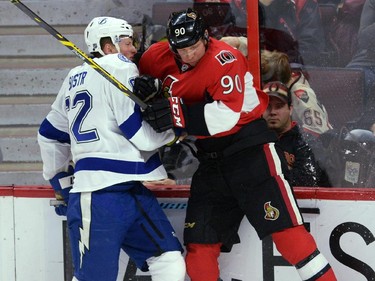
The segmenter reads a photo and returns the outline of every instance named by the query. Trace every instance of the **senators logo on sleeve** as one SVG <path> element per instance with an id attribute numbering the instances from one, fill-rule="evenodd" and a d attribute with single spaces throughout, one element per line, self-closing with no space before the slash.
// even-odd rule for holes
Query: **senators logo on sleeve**
<path id="1" fill-rule="evenodd" d="M 223 65 L 227 63 L 231 63 L 238 59 L 236 59 L 236 58 L 230 51 L 226 50 L 222 50 L 220 53 L 215 56 L 215 58 L 219 61 L 221 65 Z"/>

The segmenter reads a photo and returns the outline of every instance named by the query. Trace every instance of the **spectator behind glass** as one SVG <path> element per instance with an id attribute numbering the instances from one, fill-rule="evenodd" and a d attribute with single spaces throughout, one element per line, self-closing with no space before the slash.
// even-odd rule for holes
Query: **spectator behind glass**
<path id="1" fill-rule="evenodd" d="M 271 52 L 265 50 L 261 52 L 261 71 L 263 84 L 272 81 L 280 81 L 288 86 L 290 90 L 293 107 L 292 116 L 292 120 L 296 121 L 302 128 L 305 139 L 313 150 L 316 160 L 320 167 L 319 174 L 319 186 L 332 186 L 326 171 L 326 154 L 322 153 L 323 147 L 320 137 L 321 136 L 332 131 L 332 127 L 329 122 L 328 115 L 323 105 L 318 100 L 314 91 L 310 86 L 306 78 L 307 75 L 298 64 L 292 64 L 297 67 L 292 69 L 286 54 L 275 51 Z"/>
<path id="2" fill-rule="evenodd" d="M 331 30 L 329 30 L 328 37 L 333 47 L 337 53 L 337 67 L 345 67 L 351 60 L 356 52 L 358 48 L 358 32 L 360 25 L 360 20 L 361 14 L 365 0 L 341 0 L 337 8 L 337 13 L 335 18 L 332 24 L 333 25 Z"/>
<path id="3" fill-rule="evenodd" d="M 320 55 L 326 50 L 325 37 L 318 4 L 315 0 L 299 0 L 295 1 L 281 0 L 259 0 L 259 7 L 260 43 L 261 49 L 281 51 L 288 54 L 290 62 L 315 65 L 320 63 Z M 241 50 L 246 50 L 243 54 L 247 55 L 247 49 L 241 44 L 247 44 L 243 38 L 235 39 L 238 35 L 231 38 L 225 38 L 222 40 Z M 225 37 L 231 36 L 227 34 Z"/>
<path id="4" fill-rule="evenodd" d="M 261 68 L 262 82 L 266 83 L 270 81 L 280 81 L 288 86 L 291 92 L 293 108 L 294 108 L 293 112 L 292 119 L 302 126 L 304 132 L 316 137 L 320 136 L 323 133 L 333 128 L 329 122 L 328 114 L 325 108 L 318 100 L 314 91 L 310 86 L 304 72 L 300 67 L 291 69 L 287 55 L 281 52 L 263 50 L 265 51 L 261 51 Z"/>
<path id="5" fill-rule="evenodd" d="M 372 130 L 375 134 L 375 0 L 366 0 L 362 11 L 358 36 L 358 49 L 351 62 L 346 66 L 350 68 L 360 68 L 364 70 L 365 76 L 365 91 L 364 95 L 366 107 L 365 112 L 357 124 L 357 128 Z"/>
<path id="6" fill-rule="evenodd" d="M 278 144 L 284 152 L 290 173 L 287 174 L 293 186 L 307 186 L 314 187 L 318 186 L 319 167 L 316 163 L 312 149 L 308 145 L 300 131 L 298 124 L 291 118 L 293 110 L 291 94 L 287 86 L 279 81 L 273 81 L 268 83 L 263 87 L 263 91 L 269 95 L 269 105 L 263 116 L 267 123 L 268 127 L 276 132 L 278 136 L 277 146 Z"/>
<path id="7" fill-rule="evenodd" d="M 260 18 L 259 20 L 261 27 L 268 29 L 281 31 L 289 35 L 294 40 L 298 41 L 298 49 L 302 57 L 305 64 L 316 64 L 316 61 L 320 54 L 325 51 L 325 47 L 324 32 L 321 20 L 318 3 L 314 0 L 298 0 L 294 1 L 282 0 L 259 0 L 260 5 L 259 10 Z M 278 47 L 276 50 L 282 51 Z M 283 43 L 279 41 L 278 43 Z"/>

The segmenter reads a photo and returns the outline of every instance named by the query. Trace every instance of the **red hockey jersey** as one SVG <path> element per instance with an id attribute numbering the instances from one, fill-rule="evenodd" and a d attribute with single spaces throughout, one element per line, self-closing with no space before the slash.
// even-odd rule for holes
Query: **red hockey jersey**
<path id="1" fill-rule="evenodd" d="M 178 60 L 175 53 L 170 48 L 168 42 L 161 42 L 153 44 L 143 55 L 139 63 L 140 73 L 156 77 L 163 81 L 163 90 L 173 97 L 181 97 L 188 107 L 198 103 L 204 103 L 203 111 L 204 117 L 189 121 L 188 126 L 194 126 L 196 121 L 201 122 L 203 118 L 210 136 L 223 136 L 232 134 L 238 131 L 243 125 L 261 117 L 268 104 L 268 96 L 261 91 L 254 88 L 252 76 L 249 72 L 246 58 L 236 49 L 223 42 L 210 38 L 206 52 L 196 66 L 192 67 Z"/>

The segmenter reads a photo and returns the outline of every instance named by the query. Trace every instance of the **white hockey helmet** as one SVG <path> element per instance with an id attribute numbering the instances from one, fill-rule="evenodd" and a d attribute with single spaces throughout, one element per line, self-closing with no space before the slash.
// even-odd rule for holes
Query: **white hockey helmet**
<path id="1" fill-rule="evenodd" d="M 100 39 L 106 37 L 110 37 L 118 52 L 120 52 L 118 43 L 120 42 L 120 36 L 133 37 L 133 30 L 131 25 L 125 20 L 111 17 L 96 17 L 89 23 L 85 30 L 85 34 L 84 35 L 86 44 L 90 53 L 97 52 L 104 56 L 105 55 L 100 45 Z"/>

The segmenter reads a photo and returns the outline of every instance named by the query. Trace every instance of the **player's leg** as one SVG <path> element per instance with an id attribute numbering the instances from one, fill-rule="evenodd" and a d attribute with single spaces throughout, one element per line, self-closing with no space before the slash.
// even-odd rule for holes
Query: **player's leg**
<path id="1" fill-rule="evenodd" d="M 187 252 L 186 257 L 186 261 L 187 273 L 192 281 L 217 281 L 219 277 L 219 267 L 218 258 L 222 249 L 230 250 L 233 244 L 239 242 L 237 231 L 244 214 L 238 207 L 237 202 L 230 196 L 231 192 L 222 177 L 220 169 L 217 169 L 218 162 L 209 160 L 200 165 L 193 178 L 189 200 L 185 219 L 184 240 Z"/>
<path id="2" fill-rule="evenodd" d="M 287 228 L 281 231 L 273 232 L 272 237 L 277 248 L 282 255 L 287 261 L 295 266 L 302 280 L 336 281 L 336 278 L 331 267 L 325 257 L 319 251 L 313 237 L 304 227 L 302 217 L 300 213 L 290 185 L 284 178 L 282 171 L 286 170 L 285 163 L 279 159 L 280 152 L 277 152 L 273 145 L 265 145 L 264 148 L 265 155 L 267 156 L 270 173 L 274 178 L 274 182 L 277 186 L 274 192 L 279 195 L 284 204 L 278 203 L 280 206 L 284 205 L 284 213 L 289 216 L 291 225 Z"/>
<path id="3" fill-rule="evenodd" d="M 133 224 L 129 229 L 126 236 L 123 241 L 122 247 L 125 251 L 142 271 L 150 271 L 153 281 L 184 281 L 186 272 L 185 263 L 182 254 L 183 249 L 181 244 L 176 236 L 173 228 L 152 192 L 139 183 L 131 192 L 136 209 L 134 210 L 136 218 Z"/>
<path id="4" fill-rule="evenodd" d="M 186 264 L 187 272 L 189 276 L 192 281 L 197 281 L 201 280 L 210 281 L 217 281 L 219 277 L 219 267 L 218 260 L 220 253 L 221 243 L 211 244 L 202 244 L 190 243 L 186 245 L 187 252 L 186 257 Z"/>
<path id="5" fill-rule="evenodd" d="M 239 157 L 243 157 L 246 153 L 248 158 L 257 159 L 257 163 L 248 163 L 245 169 L 240 158 L 232 162 L 232 166 L 236 172 L 230 181 L 232 187 L 238 186 L 235 190 L 235 194 L 249 221 L 253 225 L 261 239 L 272 233 L 276 245 L 283 257 L 296 267 L 303 281 L 307 275 L 311 274 L 312 280 L 320 280 L 331 281 L 336 280 L 333 273 L 323 255 L 318 253 L 314 238 L 303 228 L 303 220 L 299 210 L 291 188 L 283 173 L 287 168 L 285 161 L 279 157 L 283 153 L 280 151 L 276 151 L 274 144 L 266 144 L 255 149 L 244 152 Z M 320 278 L 329 278 L 327 279 L 316 279 L 323 273 Z M 310 264 L 309 259 L 312 259 Z"/>
<path id="6" fill-rule="evenodd" d="M 82 281 L 115 281 L 118 274 L 118 265 L 119 255 L 121 248 L 121 242 L 126 232 L 128 219 L 126 214 L 131 214 L 132 210 L 131 201 L 127 199 L 127 196 L 119 195 L 119 192 L 95 192 L 91 193 L 71 193 L 67 215 L 68 221 L 74 268 L 74 275 L 77 280 Z"/>
<path id="7" fill-rule="evenodd" d="M 272 236 L 274 242 L 278 250 L 287 261 L 295 266 L 302 280 L 336 281 L 336 278 L 331 267 L 326 259 L 319 251 L 313 237 L 307 231 L 303 225 L 289 228 L 279 232 L 273 233 Z"/>
<path id="8" fill-rule="evenodd" d="M 185 280 L 185 275 L 186 271 L 184 259 L 180 251 L 167 251 L 159 256 L 155 256 L 147 259 L 148 268 L 152 277 L 152 281 L 181 281 Z"/>

